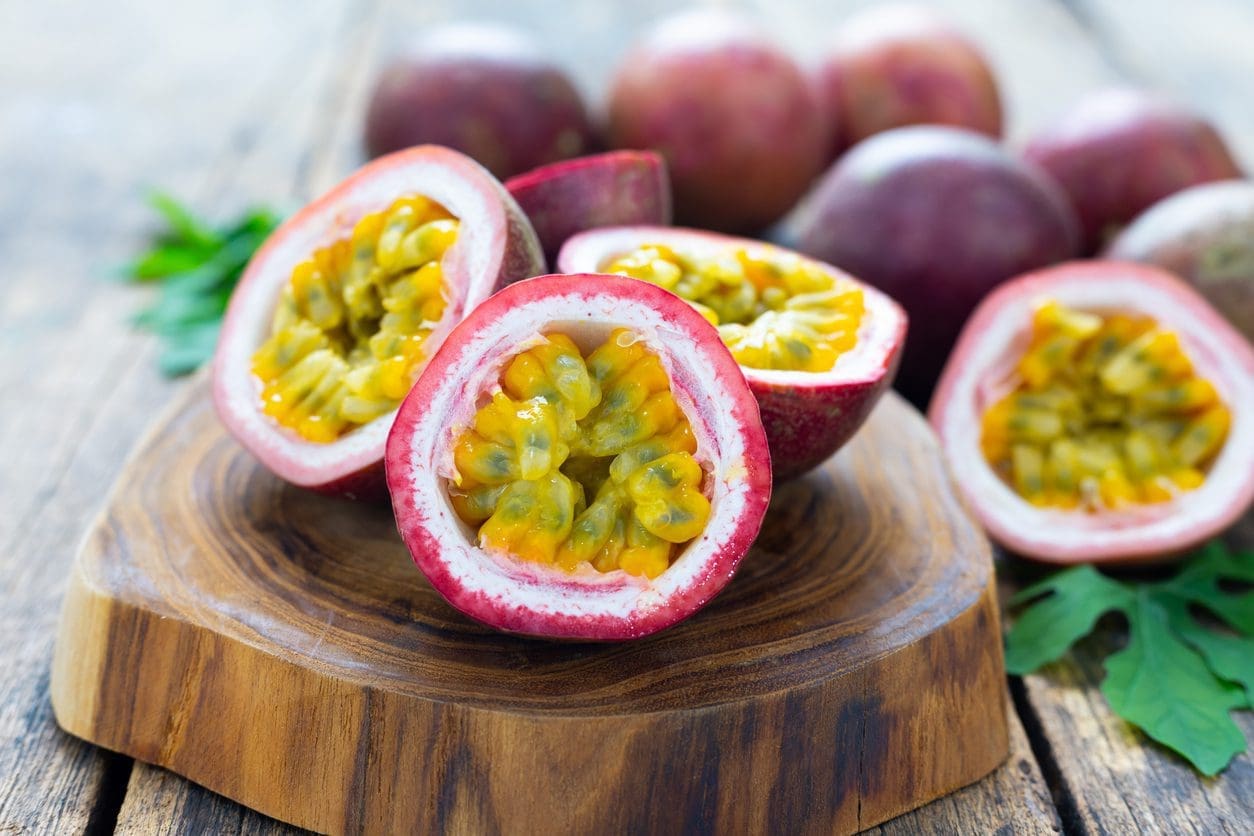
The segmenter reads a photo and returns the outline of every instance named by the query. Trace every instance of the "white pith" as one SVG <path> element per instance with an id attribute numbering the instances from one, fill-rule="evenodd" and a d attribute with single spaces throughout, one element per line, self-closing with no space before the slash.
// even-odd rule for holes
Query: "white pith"
<path id="1" fill-rule="evenodd" d="M 234 417 L 233 432 L 255 455 L 282 468 L 284 477 L 299 484 L 325 483 L 354 472 L 380 458 L 396 409 L 330 443 L 309 442 L 260 411 L 261 384 L 251 372 L 252 356 L 269 335 L 276 304 L 296 265 L 309 258 L 316 249 L 351 235 L 354 224 L 366 214 L 385 209 L 402 195 L 421 194 L 443 204 L 459 221 L 458 238 L 442 259 L 445 275 L 469 276 L 468 283 L 445 282 L 445 290 L 450 294 L 443 318 L 425 342 L 428 359 L 466 312 L 466 300 L 483 300 L 493 289 L 503 254 L 503 237 L 506 221 L 499 196 L 468 179 L 466 171 L 457 170 L 441 148 L 438 153 L 391 164 L 376 175 L 361 174 L 323 198 L 283 226 L 250 265 L 233 299 L 215 362 L 215 370 L 225 402 L 218 404 Z"/>
<path id="2" fill-rule="evenodd" d="M 1246 343 L 1222 336 L 1227 329 L 1212 311 L 1187 303 L 1174 285 L 1148 280 L 1139 272 L 1113 280 L 1106 271 L 1089 276 L 1074 272 L 1065 279 L 1053 278 L 1036 292 L 1000 293 L 968 326 L 981 328 L 977 334 L 965 335 L 954 355 L 960 359 L 938 400 L 933 420 L 960 483 L 995 538 L 1024 553 L 1039 556 L 1061 555 L 1128 556 L 1160 552 L 1197 539 L 1198 532 L 1215 529 L 1231 518 L 1234 502 L 1247 506 L 1254 491 L 1254 422 L 1249 415 L 1254 403 L 1254 352 Z M 1035 304 L 1047 297 L 1083 311 L 1140 313 L 1156 319 L 1160 326 L 1177 334 L 1198 375 L 1212 383 L 1234 416 L 1228 436 L 1199 489 L 1184 492 L 1170 502 L 1140 505 L 1121 510 L 1094 512 L 1033 507 L 1000 478 L 983 456 L 980 445 L 982 414 L 1007 387 L 1003 377 L 1025 351 Z"/>
<path id="3" fill-rule="evenodd" d="M 450 572 L 461 598 L 486 597 L 516 610 L 571 619 L 593 616 L 635 621 L 715 571 L 719 548 L 739 526 L 752 488 L 743 477 L 747 464 L 742 419 L 734 414 L 734 399 L 725 397 L 702 347 L 648 303 L 592 291 L 541 297 L 513 307 L 507 315 L 479 325 L 474 334 L 443 367 L 409 439 L 404 472 L 412 487 L 412 508 L 396 510 L 401 517 L 407 510 L 440 546 L 439 562 Z M 565 333 L 586 349 L 599 345 L 615 326 L 629 328 L 659 357 L 671 380 L 672 395 L 689 420 L 698 446 L 697 457 L 706 471 L 712 512 L 703 533 L 690 543 L 671 567 L 653 580 L 617 571 L 601 573 L 584 564 L 576 573 L 489 553 L 475 545 L 475 531 L 458 518 L 448 499 L 447 480 L 453 473 L 452 447 L 455 439 L 467 428 L 483 398 L 499 387 L 501 367 L 543 333 Z"/>
<path id="4" fill-rule="evenodd" d="M 669 227 L 631 226 L 591 230 L 571 238 L 563 248 L 558 260 L 564 272 L 604 272 L 603 265 L 646 244 L 663 243 L 699 258 L 711 257 L 730 248 L 745 249 L 753 253 L 779 253 L 797 257 L 841 278 L 852 279 L 839 270 L 767 243 L 702 232 L 691 232 Z M 740 366 L 747 379 L 773 385 L 793 387 L 826 386 L 836 383 L 851 384 L 879 379 L 893 350 L 903 315 L 898 305 L 889 297 L 873 287 L 858 283 L 864 294 L 865 309 L 858 332 L 856 347 L 840 356 L 831 370 L 824 372 L 755 369 L 747 366 Z"/>

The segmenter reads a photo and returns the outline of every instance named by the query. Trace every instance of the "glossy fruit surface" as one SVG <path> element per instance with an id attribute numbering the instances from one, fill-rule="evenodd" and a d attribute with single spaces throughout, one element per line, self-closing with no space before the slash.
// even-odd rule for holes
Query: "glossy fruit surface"
<path id="1" fill-rule="evenodd" d="M 965 127 L 998 139 L 1002 132 L 1002 111 L 997 83 L 987 60 L 978 47 L 945 18 L 930 8 L 906 4 L 879 5 L 849 19 L 838 29 L 814 76 L 835 135 L 832 158 L 871 135 L 894 128 L 919 124 L 942 124 Z"/>
<path id="2" fill-rule="evenodd" d="M 588 231 L 570 240 L 559 255 L 558 267 L 565 272 L 617 272 L 660 285 L 680 295 L 718 327 L 719 335 L 731 350 L 759 403 L 777 482 L 804 473 L 829 458 L 856 432 L 893 379 L 905 337 L 906 318 L 899 306 L 883 294 L 830 266 L 762 242 L 687 229 L 654 227 L 619 227 Z"/>
<path id="3" fill-rule="evenodd" d="M 1234 180 L 1193 186 L 1157 203 L 1133 220 L 1106 249 L 1105 256 L 1114 259 L 1148 263 L 1168 270 L 1189 282 L 1250 340 L 1254 342 L 1254 181 Z"/>
<path id="4" fill-rule="evenodd" d="M 1209 122 L 1186 107 L 1161 96 L 1134 89 L 1119 88 L 1091 93 L 1033 138 L 1024 151 L 1025 157 L 1044 168 L 1065 190 L 1078 215 L 1083 228 L 1085 253 L 1096 252 L 1121 226 L 1158 201 L 1178 191 L 1199 183 L 1241 177 L 1241 171 L 1221 136 Z"/>
<path id="5" fill-rule="evenodd" d="M 429 28 L 405 53 L 391 60 L 376 80 L 365 118 L 364 146 L 371 157 L 419 144 L 440 144 L 466 153 L 503 179 L 548 163 L 585 154 L 593 142 L 593 130 L 582 98 L 564 71 L 549 59 L 538 46 L 519 32 L 500 26 L 481 24 L 452 24 Z"/>
<path id="6" fill-rule="evenodd" d="M 671 189 L 665 163 L 661 156 L 652 151 L 616 151 L 554 163 L 511 178 L 505 185 L 527 215 L 536 230 L 550 264 L 554 263 L 562 243 L 579 232 L 597 227 L 636 224 L 669 225 L 672 217 Z"/>
<path id="7" fill-rule="evenodd" d="M 961 490 L 992 536 L 1015 553 L 1051 562 L 1144 562 L 1174 556 L 1221 532 L 1249 507 L 1254 496 L 1254 350 L 1193 289 L 1159 269 L 1122 262 L 1080 261 L 1031 273 L 1002 285 L 974 313 L 947 365 L 929 413 Z M 1003 470 L 993 449 L 1009 443 L 1012 468 Z"/>
<path id="8" fill-rule="evenodd" d="M 752 393 L 714 329 L 678 296 L 634 280 L 600 275 L 559 275 L 518 282 L 488 299 L 453 331 L 405 401 L 388 440 L 387 476 L 400 531 L 419 568 L 449 603 L 473 618 L 501 630 L 557 638 L 615 641 L 648 635 L 691 615 L 726 585 L 758 532 L 770 495 L 770 457 Z"/>
<path id="9" fill-rule="evenodd" d="M 213 367 L 213 394 L 218 412 L 233 435 L 276 475 L 297 485 L 331 493 L 378 497 L 382 493 L 382 457 L 386 434 L 401 398 L 456 322 L 501 285 L 539 272 L 544 264 L 534 232 L 504 187 L 469 157 L 442 147 L 417 147 L 373 161 L 281 225 L 251 261 L 230 301 Z"/>
<path id="10" fill-rule="evenodd" d="M 1040 170 L 1019 160 L 989 138 L 963 129 L 937 126 L 917 126 L 886 131 L 860 143 L 837 162 L 783 224 L 781 239 L 785 244 L 842 269 L 900 301 L 910 316 L 911 327 L 896 387 L 919 407 L 925 406 L 937 376 L 965 318 L 994 286 L 1016 274 L 1075 256 L 1078 244 L 1077 224 L 1062 192 Z"/>
<path id="11" fill-rule="evenodd" d="M 676 219 L 683 224 L 729 232 L 755 232 L 771 224 L 795 203 L 824 165 L 829 132 L 812 88 L 795 61 L 763 35 L 761 25 L 721 11 L 704 10 L 679 14 L 662 22 L 626 54 L 612 84 L 609 102 L 609 141 L 614 148 L 654 149 L 666 158 L 674 190 Z"/>

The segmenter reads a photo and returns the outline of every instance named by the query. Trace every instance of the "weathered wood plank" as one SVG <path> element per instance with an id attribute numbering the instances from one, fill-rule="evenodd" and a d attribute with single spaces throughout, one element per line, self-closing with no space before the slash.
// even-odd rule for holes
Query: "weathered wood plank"
<path id="1" fill-rule="evenodd" d="M 109 783 L 126 778 L 127 762 L 80 743 L 56 729 L 47 700 L 51 644 L 70 554 L 137 436 L 175 387 L 155 375 L 151 339 L 132 333 L 126 324 L 140 297 L 102 279 L 108 267 L 130 255 L 148 219 L 140 201 L 144 186 L 159 183 L 202 202 L 230 190 L 229 205 L 290 195 L 294 161 L 261 166 L 266 175 L 227 182 L 238 165 L 247 129 L 284 110 L 289 99 L 310 99 L 320 84 L 320 64 L 299 54 L 331 39 L 339 0 L 322 0 L 293 22 L 246 2 L 229 2 L 192 10 L 144 0 L 102 6 L 65 2 L 8 5 L 0 32 L 0 87 L 8 91 L 0 101 L 0 178 L 0 245 L 7 266 L 0 294 L 0 381 L 7 408 L 0 413 L 0 460 L 6 464 L 0 495 L 0 657 L 8 663 L 0 685 L 0 832 L 70 832 L 108 824 L 117 808 Z M 310 72 L 294 81 L 279 69 L 302 59 Z"/>
<path id="2" fill-rule="evenodd" d="M 1057 790 L 1067 798 L 1061 809 L 1065 824 L 1092 832 L 1248 833 L 1254 818 L 1254 758 L 1249 751 L 1237 757 L 1225 772 L 1213 779 L 1201 777 L 1183 760 L 1152 741 L 1113 714 L 1098 687 L 1104 676 L 1103 658 L 1122 644 L 1123 638 L 1115 631 L 1105 631 L 1081 643 L 1063 660 L 1021 680 L 1031 714 L 1025 722 L 1036 729 L 1048 753 L 1046 768 L 1059 776 Z M 1235 547 L 1254 548 L 1254 512 L 1228 534 L 1227 539 Z M 1248 741 L 1254 741 L 1254 715 L 1247 711 L 1234 714 Z"/>

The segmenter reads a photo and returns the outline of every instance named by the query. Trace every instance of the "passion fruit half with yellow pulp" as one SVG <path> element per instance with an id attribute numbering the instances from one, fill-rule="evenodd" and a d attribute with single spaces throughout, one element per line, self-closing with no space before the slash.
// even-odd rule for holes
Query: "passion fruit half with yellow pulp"
<path id="1" fill-rule="evenodd" d="M 1239 517 L 1254 501 L 1254 349 L 1192 289 L 1166 272 L 1123 262 L 1074 262 L 1020 277 L 995 290 L 969 320 L 941 379 L 929 414 L 962 489 L 992 536 L 1013 552 L 1051 562 L 1145 562 L 1174 556 L 1217 534 Z"/>
<path id="2" fill-rule="evenodd" d="M 684 229 L 640 226 L 596 229 L 573 237 L 562 249 L 557 263 L 564 272 L 596 271 L 626 275 L 674 291 L 716 327 L 757 398 L 769 442 L 776 481 L 790 478 L 812 469 L 836 452 L 858 429 L 894 378 L 906 333 L 906 315 L 891 298 L 831 266 L 763 242 Z"/>
<path id="3" fill-rule="evenodd" d="M 546 276 L 512 285 L 489 299 L 455 328 L 402 406 L 387 443 L 387 477 L 400 532 L 421 571 L 452 605 L 476 620 L 505 631 L 565 639 L 618 640 L 645 636 L 691 615 L 725 586 L 756 536 L 771 495 L 769 454 L 753 396 L 716 331 L 684 301 L 658 288 L 613 275 Z"/>
<path id="4" fill-rule="evenodd" d="M 375 160 L 280 226 L 249 264 L 229 304 L 213 367 L 213 396 L 220 415 L 230 432 L 276 475 L 298 486 L 354 496 L 382 496 L 382 459 L 387 432 L 399 404 L 453 326 L 496 289 L 512 281 L 543 271 L 543 258 L 533 229 L 501 184 L 470 158 L 446 148 L 423 146 Z"/>

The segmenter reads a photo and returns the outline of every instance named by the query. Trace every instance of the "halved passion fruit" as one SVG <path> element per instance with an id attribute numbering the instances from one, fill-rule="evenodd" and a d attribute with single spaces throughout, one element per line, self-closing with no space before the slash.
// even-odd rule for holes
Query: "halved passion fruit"
<path id="1" fill-rule="evenodd" d="M 572 238 L 562 249 L 557 263 L 562 271 L 617 273 L 656 284 L 680 295 L 716 327 L 758 400 L 769 443 L 776 481 L 799 475 L 826 460 L 856 432 L 894 377 L 905 336 L 906 315 L 892 299 L 833 267 L 763 242 L 684 229 L 639 226 L 595 229 Z"/>
<path id="2" fill-rule="evenodd" d="M 382 495 L 382 460 L 387 431 L 399 404 L 452 327 L 499 286 L 543 271 L 543 260 L 534 231 L 502 185 L 472 159 L 443 147 L 422 146 L 375 160 L 283 224 L 253 258 L 231 299 L 214 362 L 213 393 L 220 416 L 233 435 L 274 473 L 291 483 L 321 491 L 359 496 Z"/>
<path id="3" fill-rule="evenodd" d="M 1171 557 L 1222 531 L 1254 501 L 1254 349 L 1191 288 L 1162 270 L 1118 262 L 1076 262 L 1025 275 L 1006 284 L 989 296 L 968 321 L 941 379 L 929 413 L 961 488 L 993 537 L 1014 552 L 1052 562 L 1142 562 Z"/>
<path id="4" fill-rule="evenodd" d="M 421 571 L 453 606 L 483 623 L 510 632 L 571 639 L 618 640 L 650 634 L 695 613 L 727 583 L 758 532 L 771 492 L 769 456 L 756 405 L 735 363 L 710 324 L 675 295 L 620 276 L 549 276 L 512 285 L 484 302 L 453 330 L 403 404 L 387 443 L 387 477 L 400 532 Z"/>

